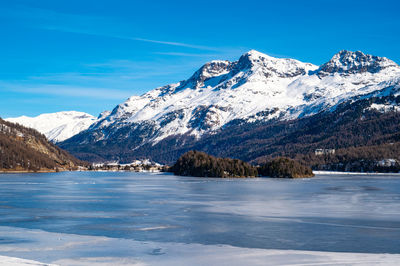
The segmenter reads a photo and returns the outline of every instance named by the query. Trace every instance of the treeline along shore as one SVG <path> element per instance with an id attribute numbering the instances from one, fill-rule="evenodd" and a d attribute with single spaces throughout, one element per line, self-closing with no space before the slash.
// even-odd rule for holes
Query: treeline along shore
<path id="1" fill-rule="evenodd" d="M 311 168 L 303 165 L 296 161 L 285 157 L 279 157 L 258 166 L 254 166 L 238 159 L 220 158 L 198 151 L 189 151 L 181 156 L 173 166 L 168 170 L 176 175 L 186 176 L 205 177 L 235 178 L 248 177 L 253 177 L 266 176 L 280 178 L 302 178 L 313 177 L 314 175 Z"/>

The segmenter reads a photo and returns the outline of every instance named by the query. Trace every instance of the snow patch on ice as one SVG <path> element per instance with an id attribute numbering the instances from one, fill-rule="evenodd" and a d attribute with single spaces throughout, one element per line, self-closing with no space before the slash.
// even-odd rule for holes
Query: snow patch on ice
<path id="1" fill-rule="evenodd" d="M 14 256 L 25 257 L 62 265 L 175 265 L 296 265 L 400 265 L 400 254 L 347 253 L 343 252 L 330 252 L 295 250 L 260 249 L 256 248 L 244 248 L 225 245 L 212 245 L 143 241 L 139 241 L 131 239 L 122 239 L 94 236 L 87 236 L 45 232 L 46 231 L 8 227 L 0 227 L 3 236 L 14 237 L 32 240 L 25 243 L 15 244 L 1 244 L 0 253 L 10 253 Z M 7 265 L 45 265 L 36 262 L 7 257 L 0 257 L 0 262 L 11 262 Z M 129 257 L 123 254 L 130 254 Z M 13 262 L 22 262 L 20 264 Z"/>

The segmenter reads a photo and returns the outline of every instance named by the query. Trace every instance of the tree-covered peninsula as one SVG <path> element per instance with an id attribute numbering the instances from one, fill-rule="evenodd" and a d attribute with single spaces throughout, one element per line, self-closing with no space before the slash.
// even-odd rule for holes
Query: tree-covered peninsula
<path id="1" fill-rule="evenodd" d="M 253 166 L 248 163 L 237 159 L 223 158 L 216 157 L 199 151 L 189 151 L 181 156 L 169 170 L 176 175 L 186 176 L 205 177 L 236 178 L 245 177 L 250 177 L 265 176 L 281 178 L 295 178 L 310 177 L 314 176 L 311 169 L 289 158 L 277 158 L 260 166 Z"/>
<path id="2" fill-rule="evenodd" d="M 177 161 L 171 168 L 171 172 L 177 175 L 185 176 L 208 177 L 219 177 L 223 178 L 230 177 L 254 177 L 258 176 L 258 173 L 256 167 L 237 159 L 224 158 L 220 158 L 209 155 L 203 152 L 197 151 L 189 151 L 181 156 Z"/>
<path id="3" fill-rule="evenodd" d="M 258 167 L 258 173 L 262 176 L 267 176 L 277 178 L 302 178 L 313 177 L 314 175 L 311 168 L 301 164 L 294 160 L 284 157 L 278 157 Z"/>

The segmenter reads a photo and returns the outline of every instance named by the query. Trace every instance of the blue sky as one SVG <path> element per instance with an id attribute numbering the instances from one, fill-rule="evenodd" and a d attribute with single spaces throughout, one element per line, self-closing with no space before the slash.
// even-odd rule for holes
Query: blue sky
<path id="1" fill-rule="evenodd" d="M 70 110 L 84 111 L 96 115 L 104 110 L 109 110 L 132 95 L 139 95 L 153 88 L 186 79 L 205 62 L 215 59 L 235 60 L 248 50 L 255 49 L 276 57 L 289 57 L 316 64 L 324 63 L 340 50 L 357 50 L 389 58 L 400 64 L 400 4 L 396 1 L 332 1 L 328 0 L 310 1 L 233 1 L 177 1 L 67 0 L 14 0 L 0 2 L 0 108 L 0 117 L 11 117 L 23 115 L 34 116 L 43 113 Z"/>

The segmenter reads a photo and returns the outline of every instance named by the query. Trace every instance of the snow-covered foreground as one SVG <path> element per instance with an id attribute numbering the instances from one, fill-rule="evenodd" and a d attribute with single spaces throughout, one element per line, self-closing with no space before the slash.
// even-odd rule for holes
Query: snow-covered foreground
<path id="1" fill-rule="evenodd" d="M 58 265 L 196 265 L 400 265 L 400 254 L 374 254 L 307 251 L 242 248 L 225 245 L 211 245 L 155 242 L 149 241 L 137 241 L 128 239 L 53 233 L 38 230 L 24 229 L 9 227 L 0 227 L 0 234 L 3 239 L 7 239 L 6 243 L 0 244 L 0 254 L 13 257 L 0 256 L 0 265 L 46 265 L 38 262 L 12 258 L 17 257 L 35 260 Z M 132 254 L 128 257 L 118 254 Z"/>
<path id="2" fill-rule="evenodd" d="M 18 258 L 4 256 L 0 256 L 0 264 L 4 266 L 35 266 L 35 265 L 39 266 L 50 265 L 31 260 L 27 260 Z"/>

